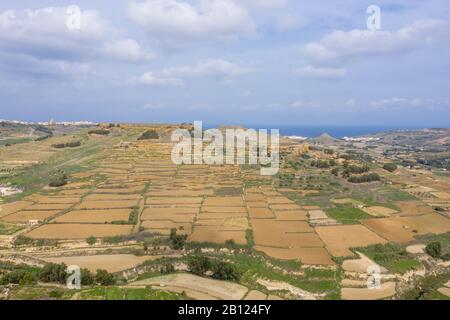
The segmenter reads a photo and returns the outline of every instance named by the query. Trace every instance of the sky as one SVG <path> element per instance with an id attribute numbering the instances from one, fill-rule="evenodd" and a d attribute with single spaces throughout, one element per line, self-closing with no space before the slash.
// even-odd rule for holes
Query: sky
<path id="1" fill-rule="evenodd" d="M 299 126 L 450 127 L 450 3 L 446 0 L 357 0 L 335 1 L 275 0 L 104 0 L 92 1 L 2 0 L 0 4 L 0 118 L 31 121 L 55 120 L 60 121 L 133 122 L 192 122 L 198 120 L 211 124 Z M 380 16 L 367 9 L 374 5 L 380 9 Z"/>

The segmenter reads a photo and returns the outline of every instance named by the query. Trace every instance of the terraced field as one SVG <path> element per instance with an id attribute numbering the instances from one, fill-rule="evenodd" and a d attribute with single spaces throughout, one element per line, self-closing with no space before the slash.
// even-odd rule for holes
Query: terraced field
<path id="1" fill-rule="evenodd" d="M 259 175 L 259 168 L 242 166 L 174 165 L 170 157 L 173 145 L 168 136 L 173 126 L 149 127 L 160 133 L 160 140 L 136 140 L 149 126 L 124 125 L 113 130 L 111 137 L 86 137 L 75 158 L 73 152 L 41 155 L 39 159 L 50 159 L 48 166 L 60 166 L 68 171 L 68 183 L 59 187 L 49 187 L 47 183 L 34 182 L 33 189 L 0 205 L 0 239 L 7 249 L 0 249 L 0 258 L 22 254 L 27 245 L 25 260 L 79 265 L 92 271 L 104 269 L 126 279 L 125 288 L 113 289 L 125 296 L 134 295 L 136 287 L 151 286 L 153 290 L 180 297 L 220 299 L 280 298 L 295 299 L 311 298 L 380 299 L 398 295 L 403 272 L 415 271 L 430 263 L 438 268 L 436 262 L 420 263 L 427 256 L 422 250 L 401 254 L 391 263 L 380 260 L 385 277 L 379 291 L 367 291 L 365 279 L 367 268 L 378 264 L 362 254 L 366 248 L 394 244 L 405 248 L 409 245 L 425 244 L 420 236 L 440 235 L 450 232 L 450 219 L 448 215 L 450 185 L 447 178 L 435 178 L 432 172 L 415 172 L 401 167 L 396 174 L 374 169 L 383 174 L 383 182 L 356 187 L 330 173 L 331 169 L 312 168 L 307 159 L 292 155 L 298 143 L 283 139 L 282 149 L 289 155 L 283 164 L 279 176 L 266 178 Z M 190 270 L 188 258 L 197 254 L 236 265 L 243 275 L 238 283 L 224 282 L 219 284 L 213 280 L 184 273 Z M 309 151 L 305 146 L 304 151 L 313 159 L 339 158 L 336 153 L 332 156 L 319 148 Z M 107 290 L 103 295 L 93 290 L 79 292 L 78 298 L 114 295 Z M 17 159 L 22 157 L 23 145 L 10 155 Z M 159 276 L 168 267 L 175 275 Z M 175 246 L 173 241 L 179 235 L 182 247 Z M 296 169 L 287 164 L 297 160 Z M 373 255 L 381 260 L 383 254 Z M 41 150 L 49 147 L 46 141 Z M 447 292 L 444 285 L 439 292 Z"/>

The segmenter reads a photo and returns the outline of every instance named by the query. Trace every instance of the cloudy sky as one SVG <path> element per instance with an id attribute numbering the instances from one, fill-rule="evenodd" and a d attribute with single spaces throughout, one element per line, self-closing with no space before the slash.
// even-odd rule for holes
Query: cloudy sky
<path id="1" fill-rule="evenodd" d="M 30 120 L 72 120 L 154 122 L 190 122 L 197 120 L 215 124 L 228 123 L 255 125 L 415 126 L 450 126 L 450 5 L 448 0 L 376 0 L 318 1 L 296 0 L 151 0 L 45 1 L 1 0 L 0 5 L 0 118 Z M 367 7 L 374 4 L 381 8 L 381 30 L 369 30 L 367 26 Z M 79 17 L 76 9 L 70 5 L 77 5 L 81 10 Z"/>

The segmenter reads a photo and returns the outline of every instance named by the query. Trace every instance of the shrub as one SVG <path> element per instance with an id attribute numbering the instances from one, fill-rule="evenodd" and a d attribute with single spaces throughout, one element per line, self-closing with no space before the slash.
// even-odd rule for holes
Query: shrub
<path id="1" fill-rule="evenodd" d="M 226 240 L 225 243 L 225 247 L 229 248 L 230 249 L 235 249 L 237 248 L 237 244 L 236 243 L 233 239 L 228 239 L 230 240 Z"/>
<path id="2" fill-rule="evenodd" d="M 101 285 L 106 286 L 114 285 L 116 282 L 116 277 L 112 274 L 105 270 L 101 269 L 99 269 L 96 274 L 95 277 L 95 282 Z"/>
<path id="3" fill-rule="evenodd" d="M 6 274 L 1 278 L 0 279 L 0 285 L 14 284 L 27 285 L 35 283 L 36 281 L 35 275 L 30 271 L 25 269 L 18 269 L 10 272 Z"/>
<path id="4" fill-rule="evenodd" d="M 157 139 L 159 139 L 159 135 L 158 134 L 155 130 L 149 130 L 145 132 L 137 139 L 140 140 Z"/>
<path id="5" fill-rule="evenodd" d="M 354 183 L 364 183 L 376 181 L 380 181 L 381 180 L 380 176 L 376 173 L 372 173 L 368 174 L 359 176 L 351 176 L 348 180 L 349 182 Z"/>
<path id="6" fill-rule="evenodd" d="M 171 263 L 165 263 L 162 267 L 161 265 L 160 272 L 162 274 L 170 274 L 175 272 L 175 266 Z"/>
<path id="7" fill-rule="evenodd" d="M 91 236 L 86 239 L 86 243 L 92 246 L 93 245 L 97 242 L 97 238 L 93 236 Z"/>
<path id="8" fill-rule="evenodd" d="M 333 168 L 331 171 L 332 174 L 336 176 L 339 176 L 339 168 Z"/>
<path id="9" fill-rule="evenodd" d="M 176 250 L 180 250 L 184 248 L 186 240 L 187 240 L 187 235 L 177 235 L 177 233 L 176 229 L 171 229 L 170 238 L 171 244 L 171 248 Z"/>
<path id="10" fill-rule="evenodd" d="M 214 262 L 212 265 L 213 278 L 221 280 L 238 281 L 240 278 L 240 274 L 237 268 L 233 265 L 231 263 L 225 262 L 219 261 L 221 262 Z"/>
<path id="11" fill-rule="evenodd" d="M 44 266 L 39 273 L 39 280 L 43 282 L 49 282 L 65 284 L 68 275 L 66 271 L 68 267 L 64 264 L 59 264 L 49 263 L 44 265 Z"/>
<path id="12" fill-rule="evenodd" d="M 34 240 L 31 238 L 21 235 L 19 235 L 14 241 L 14 245 L 17 246 L 28 245 L 32 244 Z"/>
<path id="13" fill-rule="evenodd" d="M 34 245 L 39 246 L 56 246 L 58 242 L 56 241 L 58 240 L 44 239 L 34 239 L 21 235 L 19 235 L 14 241 L 14 245 L 17 246 L 21 246 L 26 245 L 30 246 Z"/>
<path id="14" fill-rule="evenodd" d="M 395 172 L 397 169 L 398 168 L 396 164 L 392 163 L 388 163 L 384 165 L 383 168 L 384 169 L 390 172 Z"/>
<path id="15" fill-rule="evenodd" d="M 88 134 L 93 135 L 91 134 L 100 135 L 109 135 L 110 133 L 110 131 L 105 129 L 95 129 L 88 131 Z"/>
<path id="16" fill-rule="evenodd" d="M 434 258 L 440 258 L 440 257 L 442 253 L 442 247 L 440 242 L 430 242 L 427 246 L 426 245 L 425 252 L 429 255 Z"/>
<path id="17" fill-rule="evenodd" d="M 53 290 L 49 292 L 49 297 L 51 298 L 58 299 L 62 297 L 64 293 L 63 291 L 59 290 Z"/>
<path id="18" fill-rule="evenodd" d="M 202 276 L 203 275 L 208 271 L 211 269 L 212 265 L 211 261 L 209 258 L 202 256 L 190 256 L 188 259 L 188 267 L 190 272 L 194 274 Z"/>
<path id="19" fill-rule="evenodd" d="M 87 269 L 86 268 L 82 268 L 80 271 L 81 281 L 81 285 L 87 286 L 92 285 L 95 283 L 95 278 L 93 274 Z"/>
<path id="20" fill-rule="evenodd" d="M 54 148 L 60 149 L 65 148 L 73 148 L 82 146 L 80 141 L 75 141 L 73 142 L 64 143 L 54 144 L 51 146 Z"/>
<path id="21" fill-rule="evenodd" d="M 67 176 L 63 170 L 58 170 L 50 174 L 50 181 L 49 186 L 54 187 L 59 187 L 64 185 L 67 184 Z"/>
<path id="22" fill-rule="evenodd" d="M 348 169 L 350 173 L 360 174 L 368 172 L 370 169 L 371 168 L 367 165 L 357 166 L 359 165 L 350 165 L 349 164 Z"/>
<path id="23" fill-rule="evenodd" d="M 327 160 L 312 160 L 310 164 L 312 166 L 310 167 L 323 168 L 329 168 L 331 165 L 329 161 Z"/>
<path id="24" fill-rule="evenodd" d="M 42 136 L 35 139 L 36 142 L 43 141 L 50 138 L 51 137 L 53 136 L 51 135 L 44 135 L 46 136 Z"/>

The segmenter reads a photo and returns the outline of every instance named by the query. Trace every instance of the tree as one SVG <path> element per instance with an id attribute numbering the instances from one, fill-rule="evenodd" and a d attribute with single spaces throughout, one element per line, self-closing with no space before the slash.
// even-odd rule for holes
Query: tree
<path id="1" fill-rule="evenodd" d="M 103 269 L 98 269 L 95 278 L 95 282 L 101 285 L 106 286 L 114 285 L 116 282 L 116 278 L 114 275 Z"/>
<path id="2" fill-rule="evenodd" d="M 188 267 L 191 273 L 202 276 L 203 275 L 212 268 L 212 264 L 209 258 L 202 256 L 190 256 L 188 259 Z"/>
<path id="3" fill-rule="evenodd" d="M 11 272 L 7 273 L 1 277 L 0 278 L 0 285 L 14 284 L 27 285 L 31 284 L 36 282 L 35 275 L 31 271 L 23 269 L 20 269 L 16 270 L 12 270 Z"/>
<path id="4" fill-rule="evenodd" d="M 81 285 L 85 286 L 89 286 L 94 284 L 95 282 L 95 278 L 93 274 L 87 269 L 86 268 L 82 268 L 80 271 L 81 281 Z"/>
<path id="5" fill-rule="evenodd" d="M 217 262 L 213 263 L 212 268 L 213 275 L 211 276 L 214 278 L 222 280 L 237 281 L 240 279 L 240 274 L 237 268 L 233 265 L 231 263 L 220 261 L 221 262 Z"/>
<path id="6" fill-rule="evenodd" d="M 175 272 L 175 266 L 171 263 L 165 263 L 160 269 L 160 273 L 163 274 L 170 274 Z"/>
<path id="7" fill-rule="evenodd" d="M 40 270 L 39 275 L 39 280 L 43 282 L 48 282 L 64 284 L 66 283 L 67 275 L 68 277 L 67 270 L 67 265 L 63 264 L 48 263 L 44 265 L 44 267 Z"/>
<path id="8" fill-rule="evenodd" d="M 434 258 L 440 258 L 440 257 L 442 253 L 442 247 L 440 242 L 430 242 L 427 246 L 426 245 L 425 252 L 429 255 Z"/>
<path id="9" fill-rule="evenodd" d="M 180 250 L 184 248 L 186 240 L 187 240 L 187 235 L 177 235 L 177 233 L 176 229 L 171 229 L 170 237 L 171 243 L 171 248 L 176 250 Z"/>
<path id="10" fill-rule="evenodd" d="M 232 239 L 227 240 L 225 242 L 225 246 L 228 248 L 232 249 L 236 249 L 237 247 L 236 242 Z"/>
<path id="11" fill-rule="evenodd" d="M 50 181 L 49 186 L 54 187 L 59 187 L 64 185 L 67 184 L 67 180 L 68 178 L 64 171 L 62 170 L 58 170 L 53 172 L 50 174 Z"/>
<path id="12" fill-rule="evenodd" d="M 380 176 L 376 173 L 369 173 L 371 174 L 367 174 L 358 176 L 351 176 L 348 180 L 349 182 L 354 183 L 364 183 L 376 181 L 380 181 L 381 180 Z"/>
<path id="13" fill-rule="evenodd" d="M 86 243 L 92 246 L 93 245 L 97 242 L 97 238 L 93 236 L 91 236 L 86 239 Z"/>

